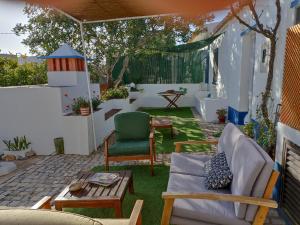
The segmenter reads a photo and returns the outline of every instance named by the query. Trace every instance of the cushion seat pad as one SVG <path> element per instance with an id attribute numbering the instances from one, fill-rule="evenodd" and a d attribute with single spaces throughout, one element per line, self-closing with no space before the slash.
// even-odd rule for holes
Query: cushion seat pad
<path id="1" fill-rule="evenodd" d="M 174 202 L 171 220 L 171 224 L 177 224 L 184 225 L 197 224 L 196 221 L 198 221 L 198 224 L 212 224 L 235 225 L 250 225 L 250 223 L 239 219 L 235 216 L 234 205 L 232 202 L 218 201 L 186 199 L 178 199 Z M 205 177 L 200 177 L 183 174 L 170 173 L 170 176 L 168 186 L 168 192 L 186 193 L 219 193 L 230 194 L 230 191 L 227 189 L 211 190 L 207 190 L 204 185 Z"/>
<path id="2" fill-rule="evenodd" d="M 118 141 L 114 144 L 109 147 L 109 156 L 123 156 L 142 155 L 149 155 L 150 149 L 150 145 L 149 140 L 132 140 L 130 141 Z"/>
<path id="3" fill-rule="evenodd" d="M 171 161 L 170 172 L 173 173 L 185 174 L 189 175 L 205 177 L 204 165 L 210 158 L 211 160 L 211 156 L 205 155 L 195 155 L 187 153 L 172 153 L 171 157 Z"/>

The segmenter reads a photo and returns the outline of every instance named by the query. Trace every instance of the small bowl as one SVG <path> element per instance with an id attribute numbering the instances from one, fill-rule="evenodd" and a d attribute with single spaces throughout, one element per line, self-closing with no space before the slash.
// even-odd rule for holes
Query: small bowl
<path id="1" fill-rule="evenodd" d="M 69 191 L 73 192 L 81 190 L 81 189 L 83 185 L 82 183 L 78 182 L 74 183 L 69 186 Z"/>

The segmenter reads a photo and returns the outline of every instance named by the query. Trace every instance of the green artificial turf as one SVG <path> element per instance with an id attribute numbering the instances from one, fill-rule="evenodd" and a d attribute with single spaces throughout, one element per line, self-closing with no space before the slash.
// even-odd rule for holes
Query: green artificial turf
<path id="1" fill-rule="evenodd" d="M 133 179 L 135 192 L 134 194 L 126 193 L 125 198 L 123 202 L 123 215 L 125 218 L 129 218 L 135 202 L 138 198 L 144 200 L 144 204 L 142 214 L 143 225 L 159 225 L 160 223 L 163 207 L 163 202 L 161 196 L 162 192 L 167 191 L 167 186 L 169 174 L 169 167 L 161 165 L 159 166 L 155 166 L 154 170 L 155 174 L 154 177 L 150 176 L 150 170 L 149 166 L 115 166 L 110 167 L 110 171 L 119 170 L 131 170 L 133 173 Z M 103 209 L 101 208 L 97 209 L 79 208 L 75 209 L 65 209 L 65 211 L 71 212 L 95 218 L 114 218 L 114 209 Z M 97 167 L 92 170 L 96 172 L 103 171 L 102 167 Z"/>
<path id="2" fill-rule="evenodd" d="M 174 108 L 170 109 L 162 108 L 141 108 L 140 111 L 147 112 L 153 117 L 168 117 L 172 119 L 173 123 L 173 127 L 177 130 L 178 134 L 172 139 L 170 135 L 170 129 L 160 129 L 156 130 L 155 136 L 156 146 L 156 153 L 169 153 L 174 152 L 175 147 L 173 142 L 180 141 L 197 140 L 201 140 L 205 139 L 205 137 L 199 126 L 198 122 L 194 117 L 191 108 Z M 192 152 L 202 152 L 210 149 L 210 146 L 204 145 L 183 145 L 183 151 Z"/>

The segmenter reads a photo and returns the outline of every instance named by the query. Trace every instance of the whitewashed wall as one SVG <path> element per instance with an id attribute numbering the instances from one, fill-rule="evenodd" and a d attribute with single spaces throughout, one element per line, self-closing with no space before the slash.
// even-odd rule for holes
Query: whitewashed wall
<path id="1" fill-rule="evenodd" d="M 26 86 L 22 87 L 16 87 L 0 88 L 0 139 L 12 139 L 17 136 L 21 136 L 25 135 L 32 143 L 33 150 L 39 155 L 48 155 L 55 152 L 55 148 L 53 139 L 59 137 L 63 137 L 65 146 L 65 154 L 74 154 L 89 155 L 94 149 L 94 139 L 91 116 L 64 116 L 62 106 L 62 96 L 64 92 L 58 87 L 34 86 Z M 96 142 L 98 146 L 103 143 L 103 140 L 114 128 L 113 116 L 105 121 L 105 113 L 114 108 L 122 109 L 119 113 L 134 111 L 138 108 L 137 101 L 130 105 L 128 98 L 123 100 L 110 100 L 99 105 L 102 109 L 94 113 L 95 123 Z M 0 149 L 6 149 L 5 145 L 0 141 Z M 100 86 L 94 85 L 94 89 Z"/>
<path id="2" fill-rule="evenodd" d="M 228 100 L 229 106 L 233 107 L 235 110 L 242 111 L 249 107 L 248 106 L 247 102 L 241 101 L 245 98 L 243 97 L 248 94 L 248 82 L 244 82 L 244 78 L 242 69 L 243 61 L 242 63 L 243 45 L 243 39 L 240 34 L 245 28 L 240 25 L 236 20 L 232 20 L 221 32 L 226 32 L 212 45 L 212 49 L 219 48 L 219 55 L 218 59 L 219 63 L 218 78 L 218 83 L 217 88 L 218 96 L 227 98 Z M 248 13 L 245 11 L 240 14 L 244 19 L 248 20 Z M 212 78 L 213 74 L 212 69 L 213 65 L 211 65 L 210 70 L 210 82 L 212 82 Z M 211 58 L 210 62 L 213 63 L 214 60 L 212 51 L 211 50 L 210 57 Z"/>
<path id="3" fill-rule="evenodd" d="M 53 88 L 34 86 L 30 86 L 26 87 L 14 87 L 0 88 L 0 105 L 1 103 L 0 112 L 0 139 L 11 139 L 17 136 L 21 136 L 25 135 L 32 143 L 32 147 L 39 155 L 47 155 L 52 153 L 55 151 L 53 139 L 57 137 L 63 136 L 63 121 L 61 105 L 61 94 L 59 88 Z M 5 148 L 5 146 L 1 140 L 0 145 L 1 149 Z"/>
<path id="4" fill-rule="evenodd" d="M 250 53 L 248 52 L 243 52 L 244 47 L 243 42 L 247 36 L 255 35 L 254 69 L 253 78 L 253 87 L 249 97 L 250 101 L 249 105 L 251 117 L 255 119 L 257 105 L 261 104 L 258 97 L 264 90 L 266 83 L 267 75 L 267 71 L 261 70 L 262 50 L 263 45 L 266 43 L 266 38 L 259 34 L 251 32 L 242 37 L 241 32 L 246 30 L 245 26 L 239 24 L 234 18 L 233 20 L 229 21 L 220 32 L 225 32 L 224 37 L 218 42 L 215 43 L 213 47 L 219 47 L 219 70 L 220 82 L 219 86 L 228 97 L 229 105 L 236 107 L 237 110 L 244 110 L 246 107 L 245 100 L 246 96 L 241 91 L 248 88 L 247 82 L 241 80 L 245 74 L 244 75 L 243 66 L 248 61 L 242 56 Z M 284 64 L 286 35 L 288 28 L 294 25 L 295 17 L 295 8 L 290 8 L 291 1 L 281 0 L 281 12 L 282 20 L 278 32 L 277 53 L 274 70 L 274 78 L 272 88 L 274 103 L 273 111 L 275 109 L 277 104 L 281 102 L 282 81 Z M 259 15 L 263 9 L 263 13 L 260 19 L 263 24 L 273 27 L 276 20 L 276 10 L 275 1 L 265 0 L 258 0 L 256 3 L 256 9 Z M 287 127 L 279 123 L 278 128 L 277 150 L 276 159 L 281 163 L 282 145 L 283 137 L 291 137 L 297 144 L 299 139 L 299 132 L 293 129 Z M 240 14 L 246 21 L 250 21 L 250 17 L 247 10 L 243 10 Z M 210 77 L 212 77 L 212 65 L 210 71 Z M 250 24 L 254 24 L 253 20 L 251 20 Z"/>
<path id="5" fill-rule="evenodd" d="M 282 13 L 282 19 L 280 27 L 278 33 L 277 52 L 277 56 L 275 61 L 274 74 L 274 79 L 272 88 L 273 92 L 274 103 L 275 107 L 281 100 L 282 83 L 285 52 L 285 48 L 287 29 L 294 24 L 295 16 L 295 9 L 290 7 L 291 1 L 281 1 Z M 266 39 L 260 35 L 257 35 L 256 40 L 256 52 L 255 71 L 254 75 L 253 96 L 253 102 L 252 113 L 255 117 L 255 110 L 258 103 L 256 96 L 257 96 L 264 90 L 266 82 L 267 77 L 267 73 L 260 73 L 261 50 L 262 46 L 266 41 Z M 265 1 L 259 1 L 260 3 L 258 6 L 259 10 L 264 10 L 264 16 L 261 17 L 262 22 L 271 26 L 275 26 L 272 24 L 275 22 L 276 14 L 276 9 L 273 1 L 263 0 Z"/>
<path id="6" fill-rule="evenodd" d="M 200 84 L 139 84 L 137 89 L 143 89 L 143 91 L 140 95 L 138 101 L 138 106 L 141 107 L 167 107 L 165 106 L 169 104 L 168 103 L 164 98 L 158 95 L 159 92 L 161 92 L 169 90 L 179 90 L 180 87 L 187 88 L 187 94 L 181 97 L 177 102 L 178 106 L 183 107 L 188 107 L 195 106 L 195 94 L 199 92 L 200 90 Z"/>

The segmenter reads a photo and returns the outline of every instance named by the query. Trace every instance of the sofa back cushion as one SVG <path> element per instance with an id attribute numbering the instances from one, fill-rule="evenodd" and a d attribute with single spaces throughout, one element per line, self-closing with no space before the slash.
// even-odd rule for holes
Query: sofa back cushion
<path id="1" fill-rule="evenodd" d="M 96 221 L 91 218 L 75 214 L 57 211 L 43 210 L 19 209 L 4 209 L 0 211 L 0 224 L 15 225 L 102 225 L 102 223 Z"/>
<path id="2" fill-rule="evenodd" d="M 231 123 L 228 123 L 225 127 L 219 139 L 218 148 L 218 152 L 225 152 L 228 165 L 231 169 L 231 164 L 233 151 L 236 143 L 240 136 L 244 134 L 236 127 L 236 126 Z"/>
<path id="3" fill-rule="evenodd" d="M 254 146 L 248 139 L 248 138 L 244 136 L 240 136 L 235 146 L 232 158 L 232 165 L 231 163 L 232 168 L 233 178 L 231 185 L 231 191 L 233 195 L 251 196 L 252 191 L 254 184 L 262 170 L 265 165 L 265 161 L 261 154 L 257 150 Z M 238 218 L 244 219 L 246 214 L 247 205 L 234 202 L 235 209 L 235 213 Z"/>
<path id="4" fill-rule="evenodd" d="M 116 140 L 118 141 L 135 140 L 145 140 L 149 138 L 150 130 L 150 116 L 148 113 L 140 112 L 130 112 L 126 113 L 123 113 L 119 114 L 114 117 L 116 136 Z"/>
<path id="5" fill-rule="evenodd" d="M 251 196 L 256 197 L 263 197 L 263 195 L 274 167 L 274 162 L 266 152 L 266 151 L 261 148 L 253 139 L 249 139 L 252 144 L 253 144 L 264 159 L 266 163 L 258 177 L 256 181 L 252 190 Z M 253 221 L 257 211 L 258 207 L 253 205 L 249 205 L 247 208 L 246 216 L 245 218 L 246 220 L 251 222 Z"/>

